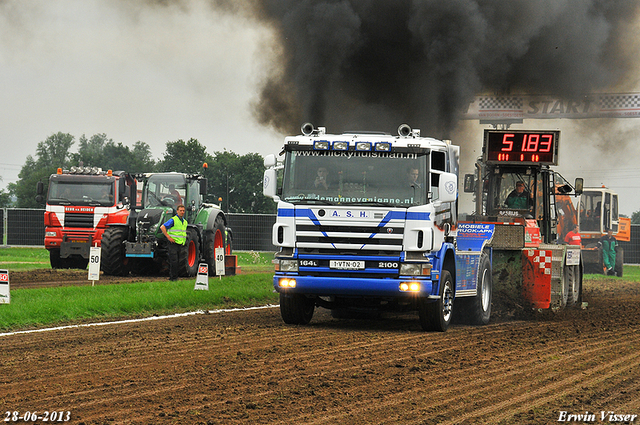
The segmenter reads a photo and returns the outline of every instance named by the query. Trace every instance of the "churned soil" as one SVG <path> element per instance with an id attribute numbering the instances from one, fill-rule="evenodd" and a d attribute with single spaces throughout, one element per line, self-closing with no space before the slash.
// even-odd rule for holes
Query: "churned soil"
<path id="1" fill-rule="evenodd" d="M 277 307 L 200 314 L 143 321 L 82 326 L 32 333 L 0 335 L 0 402 L 3 418 L 11 420 L 11 412 L 63 412 L 71 424 L 495 424 L 548 424 L 568 419 L 573 423 L 613 422 L 640 423 L 640 390 L 640 289 L 637 283 L 614 278 L 586 282 L 583 297 L 589 307 L 524 315 L 498 314 L 488 326 L 476 327 L 455 324 L 445 333 L 422 333 L 415 314 L 391 315 L 369 320 L 336 319 L 320 308 L 308 326 L 291 326 L 283 324 Z M 12 274 L 12 288 L 20 285 Z M 588 415 L 575 420 L 569 415 Z"/>

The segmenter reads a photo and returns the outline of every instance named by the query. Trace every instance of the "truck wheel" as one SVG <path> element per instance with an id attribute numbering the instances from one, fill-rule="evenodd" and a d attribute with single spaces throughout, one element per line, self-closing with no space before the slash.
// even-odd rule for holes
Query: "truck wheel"
<path id="1" fill-rule="evenodd" d="M 218 216 L 215 221 L 213 229 L 208 230 L 205 232 L 204 247 L 204 258 L 208 265 L 209 273 L 210 276 L 215 276 L 215 248 L 224 248 L 225 246 L 224 242 L 225 228 L 222 218 Z"/>
<path id="2" fill-rule="evenodd" d="M 200 243 L 199 238 L 195 229 L 187 229 L 187 236 L 185 245 L 186 253 L 186 258 L 184 258 L 180 268 L 180 276 L 194 277 L 197 273 L 200 257 Z"/>
<path id="3" fill-rule="evenodd" d="M 426 331 L 438 331 L 443 332 L 447 330 L 451 322 L 452 316 L 452 310 L 454 295 L 454 288 L 451 273 L 447 270 L 443 270 L 440 281 L 439 297 L 437 301 L 433 302 L 426 299 L 421 299 L 418 306 L 420 322 L 422 329 Z"/>
<path id="4" fill-rule="evenodd" d="M 574 294 L 580 292 L 576 290 L 576 278 L 575 273 L 574 266 L 570 266 L 564 265 L 564 273 L 563 302 L 563 307 L 570 306 L 574 305 L 577 300 Z"/>
<path id="5" fill-rule="evenodd" d="M 469 304 L 467 310 L 469 323 L 473 325 L 485 325 L 489 323 L 491 313 L 492 293 L 492 273 L 490 260 L 488 254 L 484 253 L 481 254 L 478 278 L 478 292 L 475 297 L 468 299 Z"/>
<path id="6" fill-rule="evenodd" d="M 621 277 L 623 276 L 624 253 L 624 251 L 622 247 L 618 246 L 616 248 L 616 256 L 615 265 L 614 269 L 616 276 Z"/>
<path id="7" fill-rule="evenodd" d="M 232 236 L 230 233 L 226 233 L 225 253 L 225 255 L 232 255 Z"/>
<path id="8" fill-rule="evenodd" d="M 77 257 L 72 260 L 72 268 L 82 270 L 86 270 L 90 259 L 86 259 L 81 257 Z"/>
<path id="9" fill-rule="evenodd" d="M 298 294 L 289 295 L 280 293 L 280 310 L 283 321 L 288 324 L 300 324 L 305 325 L 309 323 L 313 317 L 315 305 L 315 301 L 302 295 Z"/>
<path id="10" fill-rule="evenodd" d="M 565 291 L 568 291 L 567 302 L 567 306 L 572 306 L 580 302 L 581 283 L 581 279 L 580 275 L 579 264 L 574 266 L 566 266 L 565 271 Z"/>
<path id="11" fill-rule="evenodd" d="M 121 276 L 126 276 L 129 272 L 129 260 L 125 255 L 125 251 L 124 242 L 126 241 L 127 229 L 120 227 L 108 227 L 103 234 L 101 242 L 101 268 L 106 275 Z"/>
<path id="12" fill-rule="evenodd" d="M 52 249 L 49 251 L 50 255 L 50 260 L 51 268 L 54 269 L 58 269 L 62 268 L 62 262 L 60 256 L 60 250 L 58 249 Z"/>

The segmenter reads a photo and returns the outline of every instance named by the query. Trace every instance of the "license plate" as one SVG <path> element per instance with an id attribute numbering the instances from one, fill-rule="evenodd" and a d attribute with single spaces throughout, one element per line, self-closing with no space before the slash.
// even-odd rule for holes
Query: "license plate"
<path id="1" fill-rule="evenodd" d="M 71 242 L 76 243 L 86 243 L 89 241 L 85 240 L 73 240 L 72 238 Z"/>
<path id="2" fill-rule="evenodd" d="M 359 261 L 337 260 L 330 260 L 330 268 L 334 269 L 351 270 L 361 270 L 365 268 L 365 261 Z"/>

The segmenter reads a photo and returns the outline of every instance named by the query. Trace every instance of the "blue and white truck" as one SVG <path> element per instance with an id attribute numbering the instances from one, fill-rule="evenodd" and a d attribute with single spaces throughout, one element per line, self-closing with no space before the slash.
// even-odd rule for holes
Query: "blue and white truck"
<path id="1" fill-rule="evenodd" d="M 274 286 L 280 297 L 280 310 L 284 322 L 290 324 L 308 324 L 316 306 L 330 309 L 334 312 L 379 310 L 417 311 L 423 330 L 447 331 L 452 319 L 454 298 L 465 298 L 464 302 L 457 302 L 474 324 L 487 324 L 491 309 L 491 258 L 482 250 L 491 237 L 492 231 L 481 224 L 468 224 L 461 232 L 468 236 L 457 242 L 457 209 L 459 162 L 459 148 L 446 141 L 420 136 L 420 131 L 403 124 L 396 135 L 369 132 L 363 133 L 326 134 L 325 128 L 304 124 L 301 135 L 286 138 L 279 158 L 272 154 L 265 157 L 264 194 L 277 202 L 277 218 L 273 228 L 273 243 L 276 247 Z"/>

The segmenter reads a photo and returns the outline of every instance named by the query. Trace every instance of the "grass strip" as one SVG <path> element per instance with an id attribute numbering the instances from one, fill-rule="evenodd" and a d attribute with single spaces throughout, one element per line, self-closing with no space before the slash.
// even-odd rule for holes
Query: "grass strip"
<path id="1" fill-rule="evenodd" d="M 176 282 L 162 281 L 120 284 L 53 287 L 32 289 L 19 289 L 11 291 L 11 304 L 0 304 L 0 330 L 9 331 L 93 320 L 103 320 L 120 318 L 145 317 L 153 315 L 173 314 L 188 311 L 259 305 L 278 302 L 278 295 L 273 292 L 272 274 L 257 273 L 251 274 L 209 279 L 209 290 L 194 290 L 195 278 L 180 280 Z"/>

